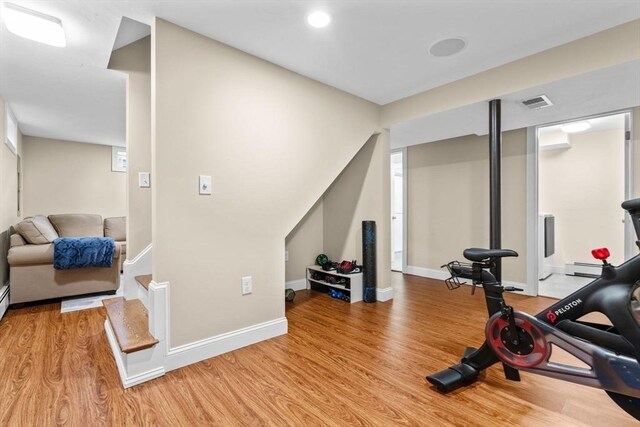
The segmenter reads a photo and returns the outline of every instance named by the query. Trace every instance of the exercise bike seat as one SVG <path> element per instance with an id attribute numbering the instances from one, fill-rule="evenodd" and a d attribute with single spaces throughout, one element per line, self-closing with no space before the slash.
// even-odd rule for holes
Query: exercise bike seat
<path id="1" fill-rule="evenodd" d="M 518 257 L 518 253 L 510 249 L 493 249 L 473 248 L 469 248 L 464 250 L 463 255 L 468 260 L 475 262 L 482 262 L 492 258 L 514 257 Z"/>

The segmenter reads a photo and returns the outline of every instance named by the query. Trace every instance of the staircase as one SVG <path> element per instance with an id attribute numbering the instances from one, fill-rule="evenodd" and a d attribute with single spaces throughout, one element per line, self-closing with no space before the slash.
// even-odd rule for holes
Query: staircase
<path id="1" fill-rule="evenodd" d="M 147 309 L 149 306 L 148 302 L 149 286 L 152 280 L 152 274 L 147 274 L 143 275 L 134 276 L 135 283 L 137 284 L 136 292 L 135 293 L 135 297 L 141 301 Z"/>
<path id="2" fill-rule="evenodd" d="M 124 389 L 132 386 L 165 375 L 164 362 L 166 347 L 164 328 L 165 322 L 166 293 L 153 284 L 152 274 L 144 274 L 151 271 L 151 246 L 132 261 L 125 261 L 123 275 L 124 297 L 111 298 L 103 300 L 107 315 L 105 329 Z"/>
<path id="3" fill-rule="evenodd" d="M 146 308 L 139 299 L 127 300 L 121 297 L 102 300 L 106 310 L 108 319 L 115 336 L 121 352 L 128 354 L 149 348 L 158 343 L 158 340 L 153 337 L 149 332 L 149 328 L 148 313 Z"/>
<path id="4" fill-rule="evenodd" d="M 151 283 L 152 279 L 152 274 L 147 274 L 149 275 L 145 275 L 135 276 L 135 278 L 136 282 L 140 285 L 146 290 L 148 291 L 149 285 Z"/>

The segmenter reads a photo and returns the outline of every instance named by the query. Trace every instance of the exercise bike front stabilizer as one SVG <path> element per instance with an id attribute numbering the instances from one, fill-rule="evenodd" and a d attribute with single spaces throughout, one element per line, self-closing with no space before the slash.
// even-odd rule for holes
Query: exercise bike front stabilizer
<path id="1" fill-rule="evenodd" d="M 461 284 L 460 279 L 472 280 L 473 291 L 477 285 L 483 286 L 489 317 L 485 329 L 486 340 L 479 349 L 468 348 L 459 363 L 437 373 L 427 376 L 427 380 L 441 392 L 445 393 L 473 383 L 482 371 L 499 362 L 503 362 L 506 378 L 518 381 L 520 370 L 605 390 L 614 401 L 629 414 L 640 421 L 640 254 L 617 267 L 608 263 L 609 251 L 603 248 L 593 250 L 592 255 L 603 262 L 601 276 L 572 294 L 534 316 L 515 310 L 504 301 L 503 292 L 522 290 L 503 286 L 490 271 L 502 258 L 518 256 L 516 252 L 508 249 L 486 249 L 472 248 L 464 251 L 464 257 L 472 263 L 450 262 L 446 266 L 452 276 L 446 282 L 449 289 L 457 289 Z M 552 346 L 557 346 L 585 363 L 588 368 L 567 365 L 551 361 Z M 623 202 L 622 207 L 629 212 L 640 244 L 640 198 Z M 612 325 L 592 323 L 577 319 L 591 312 L 604 313 Z"/>

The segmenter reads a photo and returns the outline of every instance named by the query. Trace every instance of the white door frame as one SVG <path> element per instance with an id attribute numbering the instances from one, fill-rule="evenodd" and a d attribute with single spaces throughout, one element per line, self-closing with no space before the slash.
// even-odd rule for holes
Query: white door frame
<path id="1" fill-rule="evenodd" d="M 407 210 L 408 204 L 407 196 L 408 190 L 408 182 L 407 147 L 404 147 L 390 150 L 390 156 L 396 153 L 401 153 L 402 160 L 403 182 L 402 188 L 403 206 L 403 210 L 402 219 L 403 223 L 402 236 L 403 241 L 402 258 L 402 272 L 405 273 L 407 269 L 407 252 L 408 244 L 407 240 L 408 232 L 408 221 L 407 223 L 408 214 Z M 392 199 L 389 208 L 391 211 L 393 202 Z M 393 185 L 392 181 L 390 185 Z M 391 254 L 387 255 L 391 257 Z"/>
<path id="2" fill-rule="evenodd" d="M 631 108 L 604 113 L 544 124 L 527 128 L 526 159 L 526 185 L 527 197 L 526 201 L 527 217 L 527 285 L 524 293 L 528 295 L 538 295 L 538 215 L 539 211 L 538 190 L 538 140 L 537 136 L 539 128 L 573 121 L 590 119 L 620 114 L 625 114 L 625 201 L 633 197 L 633 153 L 633 125 L 632 120 L 633 116 Z M 625 258 L 627 259 L 633 254 L 635 238 L 630 218 L 625 213 Z"/>

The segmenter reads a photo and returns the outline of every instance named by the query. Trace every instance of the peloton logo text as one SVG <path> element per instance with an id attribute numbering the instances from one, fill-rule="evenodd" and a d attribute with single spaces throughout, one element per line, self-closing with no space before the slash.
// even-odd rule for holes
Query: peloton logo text
<path id="1" fill-rule="evenodd" d="M 547 319 L 553 323 L 555 323 L 557 319 L 558 316 L 576 307 L 582 303 L 582 300 L 578 298 L 578 299 L 572 301 L 567 304 L 563 307 L 559 308 L 553 312 L 549 310 L 546 315 Z"/>

